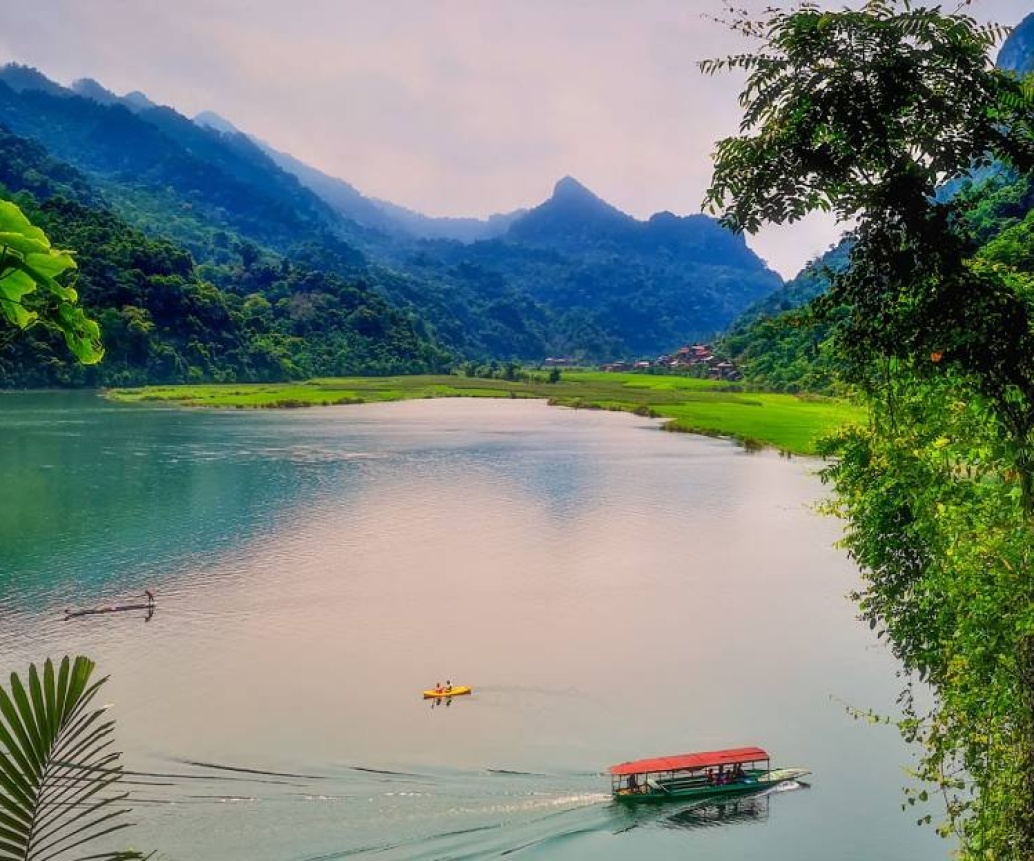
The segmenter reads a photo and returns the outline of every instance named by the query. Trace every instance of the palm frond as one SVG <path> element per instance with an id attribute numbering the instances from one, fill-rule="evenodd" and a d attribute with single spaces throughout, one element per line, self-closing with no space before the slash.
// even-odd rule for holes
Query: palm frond
<path id="1" fill-rule="evenodd" d="M 0 861 L 130 861 L 146 857 L 135 851 L 98 851 L 82 849 L 102 837 L 128 827 L 126 801 L 128 793 L 117 791 L 123 772 L 118 763 L 119 754 L 111 752 L 114 722 L 103 720 L 105 709 L 89 705 L 106 679 L 90 682 L 96 664 L 86 657 L 64 657 L 57 671 L 49 658 L 41 673 L 31 664 L 26 685 L 16 673 L 11 675 L 9 692 L 0 685 Z"/>

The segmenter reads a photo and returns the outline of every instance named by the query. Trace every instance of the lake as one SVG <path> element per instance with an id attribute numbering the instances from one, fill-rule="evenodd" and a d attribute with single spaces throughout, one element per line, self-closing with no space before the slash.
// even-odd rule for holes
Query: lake
<path id="1" fill-rule="evenodd" d="M 120 839 L 174 861 L 321 861 L 340 858 L 417 859 L 467 858 L 622 859 L 946 859 L 952 847 L 900 810 L 909 756 L 893 729 L 854 720 L 847 708 L 891 710 L 898 690 L 894 661 L 855 618 L 848 595 L 858 573 L 835 544 L 839 526 L 812 511 L 823 492 L 813 461 L 745 451 L 725 441 L 659 432 L 655 421 L 626 414 L 563 410 L 532 401 L 432 400 L 286 411 L 193 411 L 109 404 L 89 394 L 0 394 L 0 471 L 8 487 L 0 502 L 0 668 L 4 675 L 50 656 L 87 653 L 110 678 L 100 699 L 112 703 L 139 824 Z M 607 766 L 627 759 L 746 745 L 769 749 L 774 766 L 810 767 L 808 783 L 724 806 L 627 809 L 610 803 Z M 157 611 L 63 620 L 63 610 L 129 599 L 147 587 L 157 593 Z M 447 679 L 475 687 L 474 695 L 436 706 L 419 692 Z"/>

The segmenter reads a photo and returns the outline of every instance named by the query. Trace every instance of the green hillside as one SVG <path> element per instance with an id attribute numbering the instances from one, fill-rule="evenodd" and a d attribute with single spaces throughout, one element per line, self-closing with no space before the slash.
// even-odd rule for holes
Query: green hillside
<path id="1" fill-rule="evenodd" d="M 432 341 L 419 323 L 360 282 L 283 259 L 268 260 L 227 238 L 224 263 L 208 265 L 203 273 L 188 251 L 170 240 L 146 235 L 103 206 L 103 195 L 78 171 L 53 159 L 43 148 L 0 129 L 0 197 L 18 188 L 15 200 L 58 247 L 76 249 L 79 267 L 76 285 L 83 307 L 101 324 L 106 354 L 100 365 L 83 366 L 74 363 L 54 336 L 41 329 L 31 329 L 12 338 L 0 352 L 0 385 L 7 387 L 130 385 L 161 381 L 168 382 L 296 379 L 321 374 L 426 372 L 448 366 L 451 356 Z"/>

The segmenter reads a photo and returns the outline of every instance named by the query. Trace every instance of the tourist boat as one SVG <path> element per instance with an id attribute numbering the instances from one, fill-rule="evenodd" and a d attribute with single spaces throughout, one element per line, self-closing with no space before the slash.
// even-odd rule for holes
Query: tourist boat
<path id="1" fill-rule="evenodd" d="M 424 699 L 435 698 L 442 698 L 468 695 L 472 693 L 472 688 L 468 686 L 452 686 L 447 688 L 443 688 L 439 690 L 431 689 L 422 691 Z"/>
<path id="2" fill-rule="evenodd" d="M 809 770 L 801 768 L 771 769 L 768 752 L 756 746 L 686 754 L 627 762 L 612 766 L 609 771 L 614 799 L 625 802 L 658 801 L 712 797 L 756 792 L 810 774 Z"/>

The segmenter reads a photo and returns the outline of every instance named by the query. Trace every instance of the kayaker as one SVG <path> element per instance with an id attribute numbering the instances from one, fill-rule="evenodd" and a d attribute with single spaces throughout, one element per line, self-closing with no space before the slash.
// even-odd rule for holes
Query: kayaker
<path id="1" fill-rule="evenodd" d="M 443 693 L 443 688 L 440 682 L 436 682 L 435 688 L 434 689 L 435 693 L 439 694 Z"/>
<path id="2" fill-rule="evenodd" d="M 447 680 L 445 689 L 444 693 L 451 693 L 452 689 L 452 687 L 451 680 Z"/>

